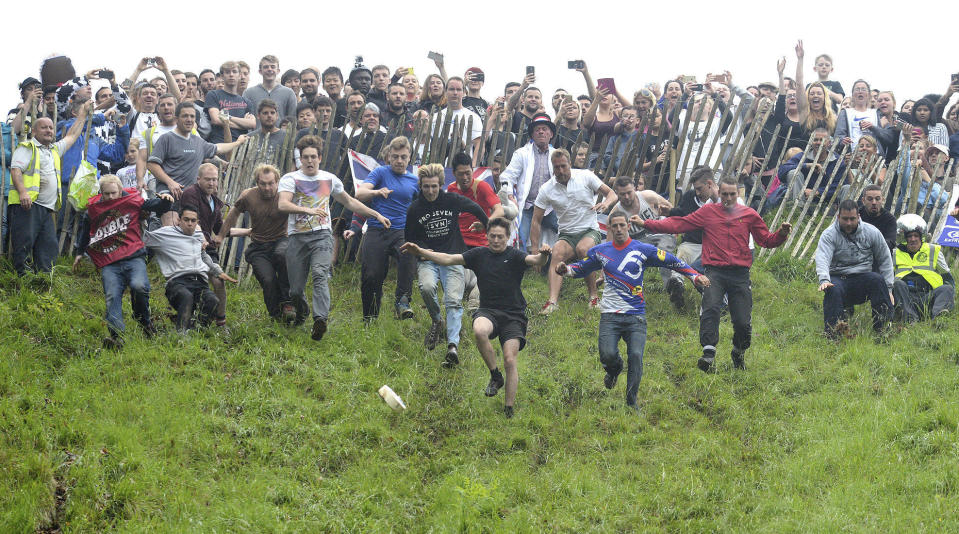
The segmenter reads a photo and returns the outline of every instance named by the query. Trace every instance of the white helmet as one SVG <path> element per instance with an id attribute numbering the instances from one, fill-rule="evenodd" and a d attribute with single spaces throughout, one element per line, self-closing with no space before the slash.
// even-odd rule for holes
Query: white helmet
<path id="1" fill-rule="evenodd" d="M 905 242 L 905 237 L 907 233 L 914 232 L 919 232 L 921 240 L 925 238 L 927 227 L 926 223 L 921 216 L 914 214 L 906 214 L 901 216 L 897 220 L 897 235 L 900 242 Z"/>

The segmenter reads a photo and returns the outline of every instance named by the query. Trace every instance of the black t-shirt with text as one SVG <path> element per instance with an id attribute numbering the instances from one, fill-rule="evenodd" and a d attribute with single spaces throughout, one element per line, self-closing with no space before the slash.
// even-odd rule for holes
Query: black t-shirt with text
<path id="1" fill-rule="evenodd" d="M 205 102 L 206 110 L 208 114 L 211 108 L 219 109 L 219 113 L 229 113 L 231 117 L 243 118 L 247 113 L 256 114 L 252 102 L 248 98 L 219 89 L 210 92 L 206 95 Z M 223 127 L 214 125 L 211 129 L 208 141 L 214 143 L 219 143 L 224 142 Z M 231 127 L 232 136 L 234 141 L 241 135 L 248 133 L 249 130 L 239 128 Z"/>

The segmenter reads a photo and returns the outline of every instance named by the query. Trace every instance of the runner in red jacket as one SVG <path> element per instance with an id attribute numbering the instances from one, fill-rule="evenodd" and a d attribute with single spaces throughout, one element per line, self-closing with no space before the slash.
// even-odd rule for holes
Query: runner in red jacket
<path id="1" fill-rule="evenodd" d="M 749 245 L 750 234 L 761 247 L 774 248 L 786 241 L 792 226 L 785 222 L 776 233 L 770 233 L 764 221 L 754 209 L 738 204 L 738 180 L 734 177 L 726 177 L 719 182 L 720 204 L 707 204 L 689 215 L 658 220 L 642 220 L 636 215 L 630 221 L 642 225 L 651 231 L 662 233 L 678 233 L 701 229 L 703 233 L 702 262 L 705 274 L 712 282 L 703 295 L 700 319 L 700 341 L 704 352 L 697 366 L 705 372 L 713 371 L 719 326 L 720 312 L 724 295 L 728 294 L 729 310 L 734 329 L 732 357 L 734 368 L 745 369 L 743 356 L 751 341 L 751 315 L 752 301 L 749 269 L 753 260 Z"/>

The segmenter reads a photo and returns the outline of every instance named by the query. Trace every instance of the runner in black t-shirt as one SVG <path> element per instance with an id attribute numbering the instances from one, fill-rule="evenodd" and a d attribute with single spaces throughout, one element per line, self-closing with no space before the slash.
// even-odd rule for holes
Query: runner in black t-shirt
<path id="1" fill-rule="evenodd" d="M 505 383 L 505 415 L 512 418 L 518 380 L 516 362 L 518 354 L 526 344 L 526 302 L 521 290 L 521 283 L 526 267 L 546 265 L 551 250 L 549 246 L 542 246 L 537 254 L 527 255 L 507 245 L 510 232 L 509 222 L 501 217 L 489 221 L 487 232 L 488 246 L 471 249 L 462 254 L 444 254 L 421 248 L 413 243 L 406 242 L 401 250 L 441 265 L 464 265 L 476 273 L 480 294 L 480 307 L 474 314 L 473 329 L 477 346 L 490 371 L 491 378 L 485 392 L 486 396 L 494 396 Z M 505 379 L 496 364 L 496 357 L 489 339 L 499 337 L 504 356 Z"/>

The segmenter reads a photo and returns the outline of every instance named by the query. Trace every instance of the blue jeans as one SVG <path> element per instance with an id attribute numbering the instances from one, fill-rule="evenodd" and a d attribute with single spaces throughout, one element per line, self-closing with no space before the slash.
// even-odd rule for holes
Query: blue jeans
<path id="1" fill-rule="evenodd" d="M 417 267 L 419 288 L 426 307 L 434 323 L 440 321 L 440 311 L 437 293 L 438 286 L 437 282 L 441 283 L 444 291 L 444 304 L 446 312 L 446 327 L 448 343 L 459 345 L 462 314 L 463 313 L 462 302 L 465 284 L 464 267 L 460 265 L 443 266 L 429 261 L 419 261 Z"/>
<path id="2" fill-rule="evenodd" d="M 123 294 L 126 288 L 130 287 L 131 302 L 134 318 L 142 325 L 145 330 L 149 330 L 151 326 L 149 303 L 150 286 L 147 274 L 146 262 L 143 256 L 120 260 L 105 266 L 101 270 L 101 276 L 106 304 L 106 320 L 111 334 L 118 335 L 124 332 L 125 327 L 123 319 L 122 304 Z"/>
<path id="3" fill-rule="evenodd" d="M 530 231 L 534 208 L 523 209 L 519 229 L 519 235 L 520 247 L 522 251 L 527 252 L 528 248 L 529 235 Z M 558 233 L 558 225 L 556 213 L 553 211 L 548 214 L 544 215 L 541 224 L 542 229 L 550 228 Z"/>
<path id="4" fill-rule="evenodd" d="M 845 316 L 845 308 L 865 303 L 869 299 L 872 308 L 873 328 L 878 331 L 890 318 L 892 307 L 888 289 L 885 280 L 880 274 L 872 272 L 843 275 L 831 274 L 832 287 L 826 289 L 823 302 L 825 326 L 827 330 L 835 326 L 837 322 Z"/>
<path id="5" fill-rule="evenodd" d="M 643 370 L 643 355 L 646 339 L 647 324 L 644 316 L 613 313 L 602 313 L 599 325 L 598 346 L 601 363 L 608 374 L 617 374 L 622 371 L 623 361 L 619 354 L 618 345 L 619 340 L 623 339 L 626 343 L 627 361 L 626 404 L 635 405 Z"/>

